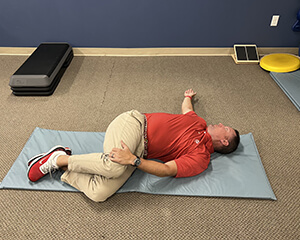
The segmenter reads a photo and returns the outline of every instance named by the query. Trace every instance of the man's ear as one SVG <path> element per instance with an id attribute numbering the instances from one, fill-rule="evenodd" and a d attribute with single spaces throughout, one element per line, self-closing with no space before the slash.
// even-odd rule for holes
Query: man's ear
<path id="1" fill-rule="evenodd" d="M 228 146 L 229 145 L 229 141 L 227 139 L 223 139 L 221 140 L 220 140 L 223 146 Z"/>

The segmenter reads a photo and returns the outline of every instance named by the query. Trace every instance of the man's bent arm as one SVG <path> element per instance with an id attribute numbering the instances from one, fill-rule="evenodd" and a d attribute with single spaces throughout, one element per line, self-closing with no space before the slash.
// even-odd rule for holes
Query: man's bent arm
<path id="1" fill-rule="evenodd" d="M 185 97 L 182 103 L 182 114 L 185 114 L 191 111 L 194 111 L 192 103 L 192 99 L 195 94 L 196 96 L 196 92 L 195 92 L 191 89 L 189 89 L 185 91 L 184 96 Z"/>
<path id="2" fill-rule="evenodd" d="M 162 163 L 151 160 L 148 160 L 141 158 L 141 162 L 138 168 L 143 171 L 160 177 L 173 176 L 177 175 L 177 166 L 174 160 L 170 161 L 166 163 Z M 132 154 L 126 144 L 122 141 L 121 140 L 122 149 L 118 148 L 113 148 L 110 154 L 109 155 L 111 161 L 116 162 L 123 165 L 133 165 L 136 158 L 136 156 Z"/>
<path id="3" fill-rule="evenodd" d="M 145 172 L 155 175 L 159 177 L 176 176 L 177 172 L 177 166 L 174 160 L 170 161 L 166 163 L 162 163 L 150 160 L 146 160 L 141 158 L 141 164 L 137 168 Z"/>

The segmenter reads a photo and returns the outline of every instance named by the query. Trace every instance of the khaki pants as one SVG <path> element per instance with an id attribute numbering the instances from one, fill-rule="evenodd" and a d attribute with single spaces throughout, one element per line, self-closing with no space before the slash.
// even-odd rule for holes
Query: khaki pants
<path id="1" fill-rule="evenodd" d="M 106 133 L 103 148 L 105 153 L 97 153 L 78 155 L 73 155 L 69 158 L 68 169 L 62 176 L 61 180 L 81 191 L 88 197 L 94 201 L 99 202 L 105 201 L 109 197 L 115 193 L 126 181 L 131 175 L 135 169 L 135 167 L 128 165 L 123 165 L 110 161 L 107 155 L 114 147 L 121 148 L 121 140 L 123 140 L 133 154 L 142 157 L 144 152 L 144 115 L 135 110 L 124 113 L 115 118 L 108 127 Z"/>

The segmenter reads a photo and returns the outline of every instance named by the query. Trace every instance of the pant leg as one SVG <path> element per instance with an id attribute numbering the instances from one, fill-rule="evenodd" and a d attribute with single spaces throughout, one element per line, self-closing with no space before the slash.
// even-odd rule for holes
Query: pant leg
<path id="1" fill-rule="evenodd" d="M 87 197 L 96 202 L 102 202 L 111 196 L 124 184 L 131 175 L 136 168 L 132 166 L 128 166 L 123 174 L 118 178 L 109 178 L 94 174 L 79 173 L 70 171 L 67 171 L 60 179 L 65 182 L 79 190 L 84 193 Z"/>
<path id="2" fill-rule="evenodd" d="M 70 157 L 69 161 L 68 170 L 63 175 L 61 179 L 84 193 L 92 199 L 100 199 L 103 201 L 117 191 L 131 175 L 135 168 L 131 166 L 122 165 L 111 161 L 102 153 L 95 154 L 75 155 Z M 121 148 L 121 141 L 122 139 L 129 148 L 131 152 L 139 156 L 143 156 L 144 144 L 143 132 L 144 130 L 144 116 L 136 111 L 130 111 L 120 115 L 111 123 L 107 129 L 103 147 L 104 149 L 104 153 L 109 153 L 113 147 L 117 147 Z"/>
<path id="3" fill-rule="evenodd" d="M 133 110 L 122 114 L 117 117 L 107 128 L 104 142 L 103 147 L 105 153 L 109 153 L 114 147 L 121 148 L 121 139 L 126 144 L 132 153 L 141 157 L 143 155 L 144 149 L 144 115 L 135 110 Z"/>
<path id="4" fill-rule="evenodd" d="M 97 153 L 78 155 L 74 155 L 69 158 L 68 170 L 74 172 L 87 173 L 101 175 L 108 178 L 118 178 L 124 172 L 127 167 L 126 165 L 121 165 L 121 164 L 110 161 L 107 155 L 114 147 L 121 148 L 121 140 L 123 140 L 133 154 L 140 156 L 143 154 L 144 146 L 143 130 L 144 122 L 140 121 L 144 119 L 139 119 L 140 115 L 144 118 L 144 116 L 136 111 L 130 111 L 120 115 L 114 119 L 107 129 L 103 145 L 104 153 Z"/>
<path id="5" fill-rule="evenodd" d="M 102 176 L 108 178 L 117 178 L 122 175 L 125 170 L 128 167 L 123 165 L 110 161 L 108 155 L 104 153 L 92 153 L 90 154 L 74 155 L 70 156 L 68 166 L 68 171 L 80 173 L 101 175 Z"/>

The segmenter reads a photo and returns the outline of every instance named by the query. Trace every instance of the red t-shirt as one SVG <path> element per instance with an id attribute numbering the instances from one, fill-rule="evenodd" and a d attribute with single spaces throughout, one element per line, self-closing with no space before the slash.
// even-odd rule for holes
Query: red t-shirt
<path id="1" fill-rule="evenodd" d="M 210 161 L 210 154 L 214 152 L 211 136 L 207 133 L 207 125 L 204 119 L 198 116 L 193 110 L 185 114 L 152 113 L 145 115 L 147 119 L 147 124 L 148 152 L 147 159 L 158 159 L 167 162 L 171 160 L 175 160 L 177 167 L 177 173 L 176 177 L 187 177 L 194 176 L 206 170 Z"/>

